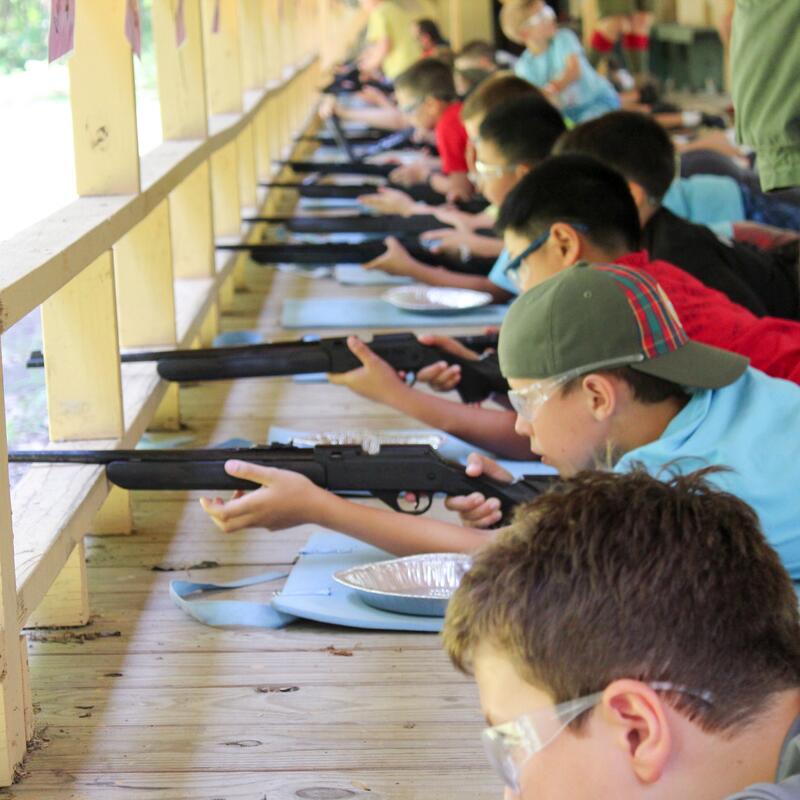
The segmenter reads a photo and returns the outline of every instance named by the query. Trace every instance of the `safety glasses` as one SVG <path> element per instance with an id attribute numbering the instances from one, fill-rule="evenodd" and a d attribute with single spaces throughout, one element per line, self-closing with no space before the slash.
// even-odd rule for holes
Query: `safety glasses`
<path id="1" fill-rule="evenodd" d="M 406 116 L 410 116 L 416 112 L 420 108 L 424 101 L 424 98 L 420 98 L 413 102 L 408 104 L 398 106 L 399 110 Z"/>
<path id="2" fill-rule="evenodd" d="M 545 4 L 539 11 L 528 18 L 524 24 L 527 27 L 535 27 L 543 23 L 555 21 L 557 17 L 556 13 L 552 7 Z"/>
<path id="3" fill-rule="evenodd" d="M 513 172 L 517 165 L 493 165 L 476 159 L 475 164 L 475 170 L 478 176 L 482 178 L 498 178 L 507 173 Z"/>
<path id="4" fill-rule="evenodd" d="M 510 722 L 485 729 L 482 734 L 482 742 L 490 762 L 507 787 L 518 794 L 521 790 L 521 777 L 524 766 L 531 758 L 550 744 L 574 721 L 601 702 L 604 692 L 598 692 L 522 716 Z M 710 705 L 714 700 L 710 692 L 693 690 L 667 682 L 654 682 L 647 685 L 657 691 L 676 692 L 696 696 Z"/>
<path id="5" fill-rule="evenodd" d="M 524 282 L 521 268 L 526 259 L 541 248 L 549 238 L 551 229 L 550 226 L 516 257 L 509 262 L 504 269 L 504 273 L 507 278 L 516 288 L 521 290 Z M 561 220 L 569 225 L 577 231 L 584 233 L 588 233 L 589 227 L 583 223 Z"/>
<path id="6" fill-rule="evenodd" d="M 592 363 L 551 377 L 535 381 L 523 389 L 511 390 L 508 393 L 509 402 L 516 413 L 527 422 L 533 423 L 544 404 L 559 391 L 562 387 L 575 378 L 585 375 L 597 370 L 623 366 L 644 360 L 644 354 L 638 353 Z"/>

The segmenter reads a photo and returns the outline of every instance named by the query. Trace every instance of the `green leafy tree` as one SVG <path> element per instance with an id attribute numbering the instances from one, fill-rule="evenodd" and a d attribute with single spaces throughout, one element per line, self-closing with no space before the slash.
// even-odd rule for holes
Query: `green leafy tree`
<path id="1" fill-rule="evenodd" d="M 46 60 L 49 17 L 49 3 L 45 0 L 0 0 L 0 72 L 7 73 L 24 67 L 26 60 Z"/>

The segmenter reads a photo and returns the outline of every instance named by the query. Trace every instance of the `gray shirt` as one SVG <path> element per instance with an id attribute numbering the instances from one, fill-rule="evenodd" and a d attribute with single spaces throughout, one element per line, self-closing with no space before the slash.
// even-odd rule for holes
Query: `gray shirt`
<path id="1" fill-rule="evenodd" d="M 728 800 L 800 800 L 800 716 L 793 724 L 786 737 L 782 750 L 775 784 L 756 784 L 741 792 L 729 797 Z"/>

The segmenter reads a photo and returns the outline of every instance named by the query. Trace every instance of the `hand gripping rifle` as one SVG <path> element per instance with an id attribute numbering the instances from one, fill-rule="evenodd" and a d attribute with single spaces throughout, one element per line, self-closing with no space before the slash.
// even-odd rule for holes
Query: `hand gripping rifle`
<path id="1" fill-rule="evenodd" d="M 297 341 L 219 348 L 130 353 L 121 355 L 123 363 L 156 361 L 158 374 L 165 380 L 177 382 L 209 381 L 253 377 L 277 377 L 321 372 L 342 373 L 362 366 L 348 348 L 346 337 L 333 337 L 312 341 Z M 509 387 L 500 372 L 496 356 L 492 353 L 478 360 L 462 359 L 434 346 L 424 345 L 412 333 L 394 333 L 374 336 L 368 346 L 396 370 L 412 374 L 427 366 L 442 361 L 461 366 L 461 378 L 457 389 L 464 402 L 479 402 L 494 393 L 505 393 Z M 459 342 L 479 353 L 497 344 L 497 336 L 460 337 Z M 28 360 L 27 367 L 43 367 L 44 360 L 41 352 L 35 350 Z"/>
<path id="2" fill-rule="evenodd" d="M 366 493 L 382 501 L 395 510 L 416 515 L 424 513 L 429 509 L 435 494 L 464 495 L 479 491 L 488 498 L 499 498 L 505 518 L 516 505 L 529 501 L 554 484 L 554 478 L 545 476 L 526 476 L 512 483 L 503 483 L 485 476 L 474 478 L 466 476 L 463 465 L 444 458 L 428 445 L 383 445 L 377 453 L 368 453 L 359 445 L 334 446 L 322 444 L 309 449 L 278 444 L 248 448 L 177 450 L 20 451 L 9 453 L 10 463 L 84 464 L 105 465 L 107 478 L 115 485 L 127 490 L 196 490 L 201 491 L 250 490 L 259 488 L 259 484 L 230 476 L 224 470 L 225 462 L 232 459 L 300 473 L 321 487 L 338 494 Z M 418 500 L 413 508 L 401 505 L 402 494 L 412 492 Z"/>

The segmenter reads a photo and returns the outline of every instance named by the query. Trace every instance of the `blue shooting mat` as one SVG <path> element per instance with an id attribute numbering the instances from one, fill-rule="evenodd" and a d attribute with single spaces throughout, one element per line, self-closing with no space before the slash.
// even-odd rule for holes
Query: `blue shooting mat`
<path id="1" fill-rule="evenodd" d="M 309 211 L 344 210 L 360 213 L 369 210 L 353 198 L 320 198 L 300 197 L 297 204 L 297 210 L 304 212 Z"/>
<path id="2" fill-rule="evenodd" d="M 491 305 L 456 313 L 441 314 L 429 313 L 415 313 L 402 310 L 379 298 L 320 298 L 316 299 L 288 299 L 283 302 L 281 322 L 284 328 L 389 328 L 467 326 L 500 325 L 508 307 L 504 305 Z"/>
<path id="3" fill-rule="evenodd" d="M 553 467 L 543 464 L 539 461 L 522 461 L 499 459 L 492 453 L 451 435 L 433 429 L 419 430 L 399 430 L 372 431 L 371 433 L 388 435 L 417 436 L 422 440 L 434 436 L 440 437 L 442 442 L 436 451 L 445 458 L 465 465 L 468 455 L 473 452 L 493 458 L 516 478 L 526 475 L 554 475 L 558 473 Z M 312 432 L 272 425 L 267 432 L 267 442 L 290 445 L 294 440 L 312 437 Z M 251 446 L 247 444 L 238 446 Z"/>
<path id="4" fill-rule="evenodd" d="M 333 275 L 336 281 L 343 285 L 373 286 L 409 284 L 413 282 L 410 277 L 392 275 L 381 270 L 366 270 L 360 265 L 338 265 L 334 267 Z"/>
<path id="5" fill-rule="evenodd" d="M 176 605 L 197 621 L 213 626 L 251 626 L 271 629 L 282 628 L 300 618 L 340 626 L 371 629 L 422 632 L 440 632 L 444 619 L 401 614 L 376 609 L 364 603 L 354 591 L 337 583 L 332 576 L 337 571 L 390 558 L 391 554 L 338 533 L 320 532 L 312 535 L 289 574 L 283 589 L 267 603 L 207 600 L 204 594 L 256 585 L 286 577 L 286 573 L 270 572 L 226 584 L 196 583 L 182 580 L 170 582 L 170 594 Z"/>

